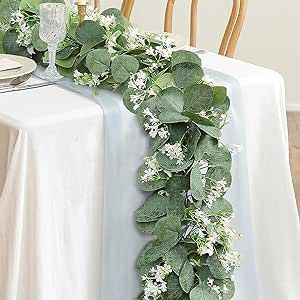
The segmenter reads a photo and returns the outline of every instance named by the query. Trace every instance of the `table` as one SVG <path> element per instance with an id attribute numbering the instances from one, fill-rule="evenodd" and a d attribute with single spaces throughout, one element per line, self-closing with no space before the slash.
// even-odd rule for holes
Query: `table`
<path id="1" fill-rule="evenodd" d="M 138 292 L 139 282 L 134 267 L 135 260 L 146 239 L 136 231 L 134 225 L 134 212 L 144 199 L 144 195 L 135 187 L 135 173 L 142 160 L 147 148 L 147 139 L 136 124 L 135 117 L 124 108 L 119 96 L 102 90 L 97 97 L 87 88 L 78 89 L 66 81 L 63 87 L 51 86 L 40 89 L 0 95 L 0 300 L 132 300 Z M 236 211 L 235 225 L 243 234 L 243 239 L 236 245 L 242 255 L 242 266 L 237 275 L 237 287 L 236 300 L 298 300 L 297 287 L 300 283 L 300 229 L 289 166 L 287 132 L 284 97 L 284 84 L 281 76 L 273 71 L 210 53 L 201 55 L 206 72 L 217 82 L 227 86 L 232 102 L 232 122 L 224 131 L 224 140 L 228 143 L 242 144 L 245 151 L 234 157 L 233 172 L 233 184 L 228 197 L 234 204 Z"/>

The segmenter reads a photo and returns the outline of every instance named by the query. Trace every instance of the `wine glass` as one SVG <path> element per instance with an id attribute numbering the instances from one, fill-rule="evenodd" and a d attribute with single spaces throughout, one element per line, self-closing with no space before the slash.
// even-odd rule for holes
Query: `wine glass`
<path id="1" fill-rule="evenodd" d="M 48 44 L 49 64 L 46 70 L 42 73 L 40 77 L 47 80 L 53 81 L 61 79 L 62 77 L 58 72 L 55 64 L 56 58 L 56 52 L 58 43 L 62 42 L 66 35 L 66 25 L 65 18 L 66 12 L 65 4 L 57 3 L 44 3 L 40 5 L 40 23 L 39 34 L 41 39 Z"/>

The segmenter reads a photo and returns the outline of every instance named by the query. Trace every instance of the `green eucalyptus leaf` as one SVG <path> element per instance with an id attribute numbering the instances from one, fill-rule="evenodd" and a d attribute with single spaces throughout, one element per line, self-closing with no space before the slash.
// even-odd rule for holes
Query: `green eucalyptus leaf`
<path id="1" fill-rule="evenodd" d="M 220 199 L 215 200 L 210 208 L 206 206 L 201 209 L 205 212 L 210 215 L 217 216 L 230 217 L 233 213 L 233 209 L 232 204 L 228 201 L 222 198 Z"/>
<path id="2" fill-rule="evenodd" d="M 201 135 L 199 131 L 196 126 L 195 128 L 191 127 L 186 133 L 184 137 L 183 143 L 186 147 L 186 155 L 185 153 L 186 159 L 191 159 L 193 156 L 197 147 L 197 145 Z"/>
<path id="3" fill-rule="evenodd" d="M 205 256 L 203 257 L 205 260 L 205 264 L 203 264 L 203 266 L 198 269 L 198 275 L 200 278 L 201 282 L 203 282 L 207 283 L 207 281 L 209 278 L 213 278 L 213 276 L 207 264 L 206 265 L 206 261 Z"/>
<path id="4" fill-rule="evenodd" d="M 183 115 L 187 117 L 195 123 L 199 125 L 215 126 L 215 124 L 209 119 L 198 114 L 190 112 L 183 112 Z"/>
<path id="5" fill-rule="evenodd" d="M 219 104 L 223 103 L 224 102 L 227 95 L 227 89 L 225 87 L 221 86 L 214 86 L 213 88 L 212 86 L 213 92 L 213 106 Z"/>
<path id="6" fill-rule="evenodd" d="M 79 55 L 81 56 L 82 55 L 88 54 L 93 48 L 99 44 L 99 42 L 92 42 L 82 45 Z"/>
<path id="7" fill-rule="evenodd" d="M 189 176 L 175 176 L 177 175 L 173 176 L 168 180 L 166 184 L 165 189 L 169 194 L 172 193 L 181 193 L 184 191 L 188 191 L 190 188 L 190 183 Z"/>
<path id="8" fill-rule="evenodd" d="M 218 167 L 214 167 L 210 168 L 205 176 L 213 180 L 214 181 L 219 181 L 224 179 L 226 182 L 226 184 L 229 188 L 230 186 L 232 181 L 232 177 L 230 171 L 222 166 L 216 166 Z M 206 182 L 206 188 L 209 187 L 210 187 L 211 182 L 212 181 L 208 180 Z M 225 195 L 225 192 L 224 193 Z"/>
<path id="9" fill-rule="evenodd" d="M 156 240 L 151 248 L 145 252 L 144 257 L 144 263 L 149 264 L 156 261 L 161 258 L 165 256 L 166 253 L 178 243 L 178 233 L 172 231 L 171 230 L 165 240 L 159 239 L 161 240 Z"/>
<path id="10" fill-rule="evenodd" d="M 155 86 L 156 86 L 161 90 L 167 89 L 165 88 L 175 85 L 173 75 L 170 73 L 165 73 L 160 75 L 155 79 Z"/>
<path id="11" fill-rule="evenodd" d="M 221 137 L 221 133 L 220 129 L 214 126 L 204 125 L 200 124 L 196 124 L 199 128 L 200 129 L 207 134 L 214 138 L 219 139 Z"/>
<path id="12" fill-rule="evenodd" d="M 232 270 L 228 272 L 225 269 L 222 265 L 218 258 L 219 257 L 215 254 L 207 258 L 207 263 L 212 274 L 215 278 L 220 279 L 225 279 L 230 278 L 234 271 L 234 268 L 232 268 Z"/>
<path id="13" fill-rule="evenodd" d="M 189 293 L 194 285 L 194 280 L 195 276 L 194 272 L 193 267 L 189 261 L 187 260 L 184 265 L 180 273 L 179 280 L 181 286 L 183 290 L 187 293 Z"/>
<path id="14" fill-rule="evenodd" d="M 144 223 L 136 222 L 136 226 L 139 231 L 145 234 L 151 235 L 155 234 L 154 233 L 156 222 L 154 221 L 155 222 L 150 222 Z"/>
<path id="15" fill-rule="evenodd" d="M 214 154 L 215 150 L 213 150 L 218 148 L 218 141 L 210 136 L 205 134 L 204 133 L 201 137 L 199 142 L 195 151 L 195 159 L 198 160 L 202 159 L 205 153 L 206 154 L 211 153 L 213 152 Z"/>
<path id="16" fill-rule="evenodd" d="M 91 20 L 86 20 L 82 22 L 77 26 L 75 33 L 76 40 L 82 45 L 94 43 L 99 43 L 103 41 L 104 39 L 104 34 L 105 34 L 104 30 L 100 25 L 100 24 Z"/>
<path id="17" fill-rule="evenodd" d="M 166 299 L 169 300 L 183 300 L 186 295 L 184 291 L 182 289 L 179 282 L 179 278 L 173 273 L 171 273 L 168 278 L 167 281 L 167 288 Z"/>
<path id="18" fill-rule="evenodd" d="M 189 118 L 185 116 L 184 117 L 181 113 L 174 111 L 163 111 L 163 112 L 159 114 L 159 120 L 163 123 L 165 124 L 174 123 L 188 122 L 189 120 Z"/>
<path id="19" fill-rule="evenodd" d="M 159 240 L 166 240 L 175 233 L 177 236 L 178 238 L 179 233 L 181 230 L 181 221 L 179 217 L 175 216 L 168 216 L 161 218 L 156 224 L 155 228 L 155 232 Z"/>
<path id="20" fill-rule="evenodd" d="M 97 49 L 95 50 L 91 50 L 86 57 L 86 65 L 92 74 L 100 76 L 104 73 L 109 70 L 111 57 L 107 49 Z"/>
<path id="21" fill-rule="evenodd" d="M 155 246 L 156 240 L 152 240 L 147 243 L 139 255 L 137 259 L 136 264 L 137 268 L 141 275 L 144 275 L 148 273 L 151 268 L 151 267 L 156 265 L 157 260 L 150 261 L 150 262 L 146 260 L 146 253 Z"/>
<path id="22" fill-rule="evenodd" d="M 22 56 L 29 56 L 26 48 L 17 44 L 18 34 L 17 32 L 13 30 L 8 30 L 10 31 L 6 31 L 3 37 L 2 44 L 5 53 L 10 54 Z"/>
<path id="23" fill-rule="evenodd" d="M 38 51 L 42 51 L 40 52 L 46 51 L 48 47 L 47 43 L 41 40 L 39 34 L 39 24 L 35 24 L 32 29 L 32 41 L 33 47 Z"/>
<path id="24" fill-rule="evenodd" d="M 185 90 L 184 95 L 184 110 L 190 112 L 195 113 L 207 110 L 211 107 L 213 99 L 213 92 L 212 88 L 208 85 L 204 84 L 195 84 L 190 86 Z"/>
<path id="25" fill-rule="evenodd" d="M 60 75 L 64 77 L 71 78 L 73 79 L 74 69 L 75 68 L 66 68 L 59 66 L 57 66 L 58 71 Z"/>
<path id="26" fill-rule="evenodd" d="M 161 166 L 165 169 L 172 172 L 178 172 L 182 171 L 186 169 L 192 164 L 192 160 L 185 160 L 181 163 L 179 165 L 176 159 L 172 159 L 172 160 L 166 155 L 160 152 L 157 155 L 157 160 L 160 166 Z"/>
<path id="27" fill-rule="evenodd" d="M 192 195 L 197 201 L 201 201 L 205 198 L 205 194 L 203 185 L 202 180 L 202 175 L 199 163 L 197 162 L 196 162 L 193 167 L 191 171 L 190 179 L 190 183 L 191 187 Z"/>
<path id="28" fill-rule="evenodd" d="M 181 90 L 178 89 L 174 87 L 168 87 L 160 92 L 157 96 L 158 100 L 157 106 L 160 111 L 163 112 L 165 111 L 170 112 L 168 111 L 173 111 L 181 113 L 183 111 L 184 101 L 184 95 Z"/>
<path id="29" fill-rule="evenodd" d="M 128 55 L 125 54 L 118 56 L 112 61 L 111 68 L 111 72 L 114 79 L 117 83 L 122 83 L 129 79 L 130 75 L 135 73 L 138 71 L 139 67 L 139 62 L 135 57 Z"/>
<path id="30" fill-rule="evenodd" d="M 176 84 L 179 88 L 183 88 L 184 89 L 188 87 L 201 81 L 201 80 L 203 76 L 203 72 L 202 68 L 198 65 L 193 63 L 187 62 L 183 63 L 180 63 L 175 65 L 172 69 L 172 73 Z"/>
<path id="31" fill-rule="evenodd" d="M 172 67 L 173 67 L 178 64 L 183 63 L 193 63 L 198 65 L 201 66 L 201 61 L 200 57 L 196 54 L 186 50 L 179 50 L 174 52 L 173 52 L 171 61 L 172 63 Z"/>
<path id="32" fill-rule="evenodd" d="M 57 58 L 56 60 L 56 64 L 59 66 L 66 68 L 72 68 L 74 65 L 78 55 L 74 54 L 70 56 L 66 59 L 59 59 Z"/>
<path id="33" fill-rule="evenodd" d="M 185 206 L 184 202 L 185 200 L 183 196 L 179 193 L 171 193 L 169 197 L 167 199 L 167 212 L 168 216 L 176 216 L 180 218 L 181 219 L 183 219 L 185 214 Z"/>
<path id="34" fill-rule="evenodd" d="M 219 299 L 218 295 L 205 284 L 200 284 L 200 285 L 194 288 L 190 293 L 190 300 L 217 300 Z"/>
<path id="35" fill-rule="evenodd" d="M 211 165 L 217 166 L 221 166 L 229 170 L 231 169 L 232 159 L 231 153 L 229 151 L 226 147 L 222 146 L 216 146 L 216 147 L 211 149 L 211 151 L 207 153 L 207 156 L 209 161 Z"/>
<path id="36" fill-rule="evenodd" d="M 19 9 L 20 0 L 13 0 L 15 1 L 9 0 L 1 0 L 0 3 L 0 21 L 2 21 L 8 23 L 10 22 L 11 17 L 12 13 L 13 13 Z"/>
<path id="37" fill-rule="evenodd" d="M 0 30 L 0 51 L 1 55 L 3 53 L 5 53 L 2 42 L 3 40 L 3 36 L 4 38 L 5 31 Z"/>
<path id="38" fill-rule="evenodd" d="M 235 285 L 233 281 L 229 279 L 224 279 L 226 280 L 215 280 L 215 284 L 222 287 L 225 285 L 226 285 L 227 291 L 226 293 L 222 293 L 222 300 L 229 300 L 233 298 L 235 293 Z"/>
<path id="39" fill-rule="evenodd" d="M 187 129 L 187 124 L 185 123 L 176 123 L 172 124 L 169 124 L 168 126 L 170 134 L 169 141 L 172 145 L 173 144 L 181 140 L 185 134 Z"/>
<path id="40" fill-rule="evenodd" d="M 158 195 L 156 192 L 149 197 L 147 199 L 143 205 L 143 206 L 136 210 L 136 221 L 139 222 L 151 222 L 156 221 L 167 213 L 166 208 L 166 206 L 168 199 L 167 197 Z"/>
<path id="41" fill-rule="evenodd" d="M 68 45 L 68 46 L 64 48 L 57 52 L 57 56 L 56 56 L 57 58 L 62 60 L 66 59 L 72 55 L 76 50 L 78 50 L 79 47 L 76 45 Z"/>
<path id="42" fill-rule="evenodd" d="M 173 271 L 179 276 L 181 270 L 187 258 L 188 253 L 184 246 L 180 244 L 176 245 L 176 246 L 166 253 L 166 262 L 171 266 Z"/>

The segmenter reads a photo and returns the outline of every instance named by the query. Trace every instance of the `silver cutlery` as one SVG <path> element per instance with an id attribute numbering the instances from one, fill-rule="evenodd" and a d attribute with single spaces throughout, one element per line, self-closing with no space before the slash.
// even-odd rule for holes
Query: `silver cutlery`
<path id="1" fill-rule="evenodd" d="M 15 92 L 30 89 L 32 89 L 44 87 L 56 84 L 56 81 L 48 81 L 50 82 L 46 82 L 40 83 L 27 85 L 21 86 L 10 87 L 6 89 L 2 90 L 0 90 L 0 94 L 4 93 Z"/>
<path id="2" fill-rule="evenodd" d="M 29 79 L 30 79 L 31 75 L 31 73 L 25 75 L 23 75 L 16 78 L 11 81 L 7 84 L 3 86 L 0 86 L 0 90 L 7 89 L 13 87 L 15 87 L 25 82 Z"/>

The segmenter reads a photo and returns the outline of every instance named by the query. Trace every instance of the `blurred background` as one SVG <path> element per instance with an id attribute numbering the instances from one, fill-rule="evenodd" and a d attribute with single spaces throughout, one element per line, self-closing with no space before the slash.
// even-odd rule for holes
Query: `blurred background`
<path id="1" fill-rule="evenodd" d="M 300 96 L 298 96 L 298 87 L 300 60 L 300 39 L 299 35 L 300 21 L 300 1 L 292 0 L 288 1 L 270 0 L 248 0 L 248 10 L 244 27 L 237 47 L 236 58 L 273 69 L 281 73 L 285 77 L 287 96 L 286 100 L 288 109 L 300 109 Z M 198 40 L 198 47 L 217 53 L 230 13 L 232 4 L 232 0 L 203 0 L 199 1 Z M 131 20 L 143 28 L 158 31 L 163 30 L 163 22 L 166 0 L 136 0 Z M 174 14 L 174 33 L 184 36 L 189 37 L 189 26 L 190 4 L 190 0 L 176 0 Z M 101 0 L 102 9 L 109 7 L 120 7 L 122 1 L 118 0 Z"/>

